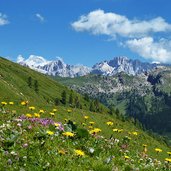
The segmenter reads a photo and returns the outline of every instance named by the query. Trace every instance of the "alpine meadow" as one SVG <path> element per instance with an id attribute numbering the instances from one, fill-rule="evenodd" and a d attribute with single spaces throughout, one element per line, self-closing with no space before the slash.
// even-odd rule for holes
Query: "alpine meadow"
<path id="1" fill-rule="evenodd" d="M 59 0 L 44 1 L 40 0 L 31 0 L 27 1 L 19 0 L 13 2 L 9 0 L 0 0 L 0 7 L 0 139 L 0 171 L 7 171 L 171 171 L 171 17 L 170 10 L 171 2 L 167 0 L 145 0 L 141 1 L 133 0 L 88 0 L 84 1 L 78 0 L 71 1 Z"/>

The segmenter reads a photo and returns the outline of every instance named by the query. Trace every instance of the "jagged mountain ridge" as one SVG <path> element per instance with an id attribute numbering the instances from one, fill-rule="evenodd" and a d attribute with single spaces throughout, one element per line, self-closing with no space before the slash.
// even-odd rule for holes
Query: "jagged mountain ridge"
<path id="1" fill-rule="evenodd" d="M 153 64 L 147 63 L 142 62 L 138 60 L 133 60 L 126 57 L 115 57 L 115 58 L 109 61 L 100 62 L 93 66 L 92 71 L 92 73 L 97 74 L 101 74 L 107 76 L 111 76 L 116 74 L 117 73 L 123 72 L 129 75 L 136 75 L 144 73 L 150 71 L 158 65 L 154 63 Z"/>
<path id="2" fill-rule="evenodd" d="M 91 68 L 81 65 L 71 65 L 64 63 L 64 61 L 60 58 L 55 59 L 57 60 L 52 61 L 48 61 L 42 57 L 40 56 L 30 55 L 30 56 L 28 59 L 24 60 L 24 58 L 20 57 L 19 58 L 17 62 L 18 63 L 24 66 L 26 66 L 30 68 L 35 70 L 44 74 L 55 76 L 68 77 L 74 77 L 86 75 L 90 73 L 91 72 Z"/>
<path id="3" fill-rule="evenodd" d="M 152 63 L 145 63 L 138 60 L 133 60 L 126 57 L 116 57 L 109 61 L 105 61 L 95 64 L 92 68 L 82 65 L 70 65 L 65 63 L 61 58 L 57 58 L 56 60 L 52 61 L 48 61 L 42 57 L 40 56 L 31 55 L 28 59 L 24 60 L 24 58 L 20 57 L 20 58 L 17 62 L 22 65 L 26 66 L 42 73 L 54 76 L 69 77 L 73 78 L 74 77 L 83 76 L 89 74 L 98 74 L 106 76 L 111 76 L 116 74 L 117 73 L 123 72 L 129 75 L 137 75 L 145 73 L 150 71 L 159 65 L 160 64 Z"/>

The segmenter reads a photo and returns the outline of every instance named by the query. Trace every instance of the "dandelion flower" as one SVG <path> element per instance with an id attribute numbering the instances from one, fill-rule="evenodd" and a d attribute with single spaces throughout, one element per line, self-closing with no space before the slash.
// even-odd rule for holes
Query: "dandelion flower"
<path id="1" fill-rule="evenodd" d="M 68 109 L 67 112 L 70 113 L 73 111 L 70 109 Z"/>
<path id="2" fill-rule="evenodd" d="M 94 129 L 89 131 L 90 134 L 95 134 L 101 132 L 101 129 L 97 128 Z"/>
<path id="3" fill-rule="evenodd" d="M 114 128 L 116 129 L 113 129 L 113 132 L 118 132 L 118 129 Z"/>
<path id="4" fill-rule="evenodd" d="M 88 116 L 84 116 L 84 119 L 88 119 L 90 117 Z"/>
<path id="5" fill-rule="evenodd" d="M 26 105 L 25 101 L 23 101 L 22 100 L 21 105 L 25 106 L 23 105 Z"/>
<path id="6" fill-rule="evenodd" d="M 31 118 L 32 118 L 32 115 L 30 114 L 26 114 L 26 117 Z"/>
<path id="7" fill-rule="evenodd" d="M 91 126 L 87 127 L 90 129 L 93 129 L 93 127 Z"/>
<path id="8" fill-rule="evenodd" d="M 86 123 L 82 123 L 83 126 L 86 126 Z"/>
<path id="9" fill-rule="evenodd" d="M 113 124 L 114 123 L 110 121 L 105 123 L 108 124 L 106 125 L 112 126 Z"/>
<path id="10" fill-rule="evenodd" d="M 57 112 L 57 109 L 53 109 L 53 112 Z"/>
<path id="11" fill-rule="evenodd" d="M 47 134 L 52 135 L 55 133 L 51 131 L 46 131 Z"/>
<path id="12" fill-rule="evenodd" d="M 135 131 L 131 133 L 134 135 L 137 136 L 138 134 L 139 133 Z"/>
<path id="13" fill-rule="evenodd" d="M 9 102 L 10 105 L 14 105 L 14 102 Z"/>
<path id="14" fill-rule="evenodd" d="M 96 122 L 91 122 L 93 121 L 89 122 L 90 125 L 94 125 L 95 123 Z"/>
<path id="15" fill-rule="evenodd" d="M 119 129 L 118 132 L 119 133 L 123 132 L 123 129 Z"/>
<path id="16" fill-rule="evenodd" d="M 165 158 L 165 161 L 169 162 L 167 163 L 171 162 L 171 158 Z"/>
<path id="17" fill-rule="evenodd" d="M 40 114 L 36 113 L 34 113 L 34 115 L 36 118 L 40 118 Z"/>
<path id="18" fill-rule="evenodd" d="M 125 159 L 129 159 L 130 157 L 126 155 L 124 157 Z"/>
<path id="19" fill-rule="evenodd" d="M 53 116 L 56 114 L 54 112 L 50 112 L 50 115 Z"/>
<path id="20" fill-rule="evenodd" d="M 70 132 L 64 132 L 63 135 L 67 137 L 73 137 L 74 135 L 74 133 Z"/>
<path id="21" fill-rule="evenodd" d="M 29 109 L 31 110 L 35 110 L 35 107 L 34 106 L 30 106 Z"/>
<path id="22" fill-rule="evenodd" d="M 81 150 L 74 150 L 76 155 L 80 157 L 85 156 L 85 153 Z"/>
<path id="23" fill-rule="evenodd" d="M 155 148 L 155 151 L 158 153 L 162 152 L 162 149 L 158 148 Z"/>
<path id="24" fill-rule="evenodd" d="M 65 155 L 66 153 L 66 151 L 62 149 L 63 150 L 58 150 L 58 153 L 61 155 Z"/>
<path id="25" fill-rule="evenodd" d="M 171 156 L 171 152 L 167 152 L 168 155 Z"/>
<path id="26" fill-rule="evenodd" d="M 57 127 L 61 126 L 59 125 L 61 124 L 55 123 L 53 124 Z"/>
<path id="27" fill-rule="evenodd" d="M 40 115 L 41 114 L 44 113 L 44 110 L 40 109 L 42 110 L 39 110 Z"/>
<path id="28" fill-rule="evenodd" d="M 7 105 L 7 102 L 2 102 L 0 103 L 4 106 Z"/>

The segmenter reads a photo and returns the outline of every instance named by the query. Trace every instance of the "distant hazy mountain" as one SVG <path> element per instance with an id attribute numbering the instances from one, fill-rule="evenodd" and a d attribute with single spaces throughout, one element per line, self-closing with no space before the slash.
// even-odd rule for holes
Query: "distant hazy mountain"
<path id="1" fill-rule="evenodd" d="M 109 61 L 104 61 L 96 64 L 91 68 L 81 65 L 71 65 L 64 63 L 64 61 L 60 58 L 55 59 L 57 60 L 52 61 L 48 61 L 42 57 L 40 56 L 31 55 L 28 59 L 24 60 L 25 59 L 20 56 L 18 62 L 18 63 L 22 65 L 27 66 L 42 73 L 55 76 L 68 77 L 72 77 L 83 76 L 91 73 L 94 74 L 98 74 L 106 76 L 111 76 L 116 74 L 117 73 L 123 72 L 129 75 L 137 75 L 150 71 L 160 64 L 152 63 L 145 63 L 138 60 L 133 60 L 126 57 L 116 57 Z"/>

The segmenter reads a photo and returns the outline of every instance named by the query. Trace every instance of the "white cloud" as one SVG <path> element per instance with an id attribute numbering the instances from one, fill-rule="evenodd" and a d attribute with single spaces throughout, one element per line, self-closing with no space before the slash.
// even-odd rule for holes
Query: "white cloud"
<path id="1" fill-rule="evenodd" d="M 126 41 L 125 45 L 129 48 L 134 52 L 135 52 L 141 56 L 147 59 L 149 59 L 153 61 L 156 61 L 164 63 L 171 63 L 171 40 L 161 39 L 157 42 L 156 43 L 152 37 L 143 37 L 145 38 L 135 39 L 134 39 Z"/>
<path id="2" fill-rule="evenodd" d="M 9 22 L 6 15 L 1 13 L 0 14 L 0 26 L 2 26 L 8 24 L 9 24 Z"/>
<path id="3" fill-rule="evenodd" d="M 78 21 L 76 21 L 71 24 L 73 28 L 77 31 L 87 31 L 92 33 L 96 35 L 97 34 L 101 34 L 108 35 L 114 37 L 118 35 L 124 37 L 138 37 L 138 38 L 149 35 L 150 33 L 163 32 L 171 31 L 171 24 L 168 23 L 161 17 L 154 18 L 150 20 L 137 20 L 135 19 L 131 20 L 129 19 L 125 16 L 114 13 L 106 13 L 102 10 L 99 10 L 101 9 L 90 12 L 89 14 L 81 16 Z"/>
<path id="4" fill-rule="evenodd" d="M 45 20 L 43 16 L 41 14 L 37 13 L 35 15 L 39 20 L 40 22 L 44 22 Z"/>

